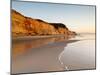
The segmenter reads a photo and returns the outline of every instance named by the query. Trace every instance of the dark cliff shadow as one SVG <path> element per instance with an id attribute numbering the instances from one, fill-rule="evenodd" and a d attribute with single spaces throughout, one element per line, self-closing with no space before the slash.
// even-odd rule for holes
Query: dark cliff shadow
<path id="1" fill-rule="evenodd" d="M 18 42 L 13 42 L 12 53 L 12 73 L 21 73 L 34 72 L 38 72 L 53 71 L 61 71 L 65 69 L 61 64 L 59 61 L 59 58 L 58 57 L 60 53 L 65 49 L 63 48 L 67 46 L 67 44 L 72 43 L 79 41 L 80 40 L 67 40 L 70 38 L 63 37 L 61 38 L 53 38 L 37 39 L 38 40 L 34 39 L 36 40 L 26 41 L 19 42 L 17 41 Z"/>

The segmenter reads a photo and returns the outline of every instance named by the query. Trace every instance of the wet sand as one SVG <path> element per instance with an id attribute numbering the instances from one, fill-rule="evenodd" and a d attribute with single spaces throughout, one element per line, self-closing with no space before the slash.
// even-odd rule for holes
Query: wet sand
<path id="1" fill-rule="evenodd" d="M 13 74 L 20 73 L 39 72 L 57 71 L 71 70 L 82 69 L 94 69 L 95 67 L 95 41 L 93 37 L 91 41 L 90 38 L 86 37 L 87 38 L 81 37 L 72 38 L 60 37 L 53 37 L 51 38 L 41 38 L 29 40 L 25 41 L 26 40 L 18 41 L 13 41 L 12 44 L 12 72 Z M 87 39 L 89 40 L 84 40 Z"/>
<path id="2" fill-rule="evenodd" d="M 43 35 L 31 36 L 26 36 L 14 37 L 11 39 L 16 40 L 31 40 L 44 38 L 55 38 L 58 37 L 56 38 L 61 37 L 71 37 L 73 36 L 69 36 L 62 34 L 56 34 L 58 35 L 54 34 L 56 35 Z"/>

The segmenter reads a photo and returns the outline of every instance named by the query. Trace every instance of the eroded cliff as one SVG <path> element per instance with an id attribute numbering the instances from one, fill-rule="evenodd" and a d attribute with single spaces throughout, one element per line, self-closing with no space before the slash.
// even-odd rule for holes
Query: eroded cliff
<path id="1" fill-rule="evenodd" d="M 43 35 L 51 35 L 60 34 L 71 35 L 75 35 L 76 33 L 69 30 L 64 24 L 60 23 L 49 23 L 40 19 L 35 19 L 28 17 L 27 17 L 12 9 L 12 14 L 11 12 L 12 20 L 12 34 L 14 37 L 19 36 L 28 36 Z"/>

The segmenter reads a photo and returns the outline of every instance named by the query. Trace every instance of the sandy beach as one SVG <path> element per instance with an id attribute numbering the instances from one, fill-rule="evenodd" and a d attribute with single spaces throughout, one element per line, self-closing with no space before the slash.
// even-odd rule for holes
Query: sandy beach
<path id="1" fill-rule="evenodd" d="M 12 53 L 12 73 L 22 73 L 35 72 L 39 72 L 58 71 L 62 71 L 66 70 L 66 71 L 82 69 L 95 69 L 95 40 L 94 35 L 83 35 L 82 37 L 76 36 L 78 37 L 74 38 L 67 39 L 63 37 L 44 38 L 40 38 L 26 41 L 15 41 L 13 42 Z M 84 39 L 88 38 L 87 39 L 87 40 Z M 90 39 L 91 38 L 93 39 Z"/>
<path id="2" fill-rule="evenodd" d="M 42 35 L 30 36 L 22 36 L 16 37 L 12 37 L 12 40 L 23 40 L 34 39 L 45 38 L 49 38 L 62 37 L 70 37 L 64 34 L 59 34 L 57 35 Z"/>

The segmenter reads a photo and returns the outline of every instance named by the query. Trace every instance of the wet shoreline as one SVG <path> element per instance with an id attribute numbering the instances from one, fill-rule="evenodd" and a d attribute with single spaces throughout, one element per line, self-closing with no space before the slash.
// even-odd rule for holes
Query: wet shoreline
<path id="1" fill-rule="evenodd" d="M 12 50 L 12 73 L 18 73 L 37 72 L 55 71 L 60 71 L 82 69 L 91 69 L 95 68 L 95 40 L 94 36 L 90 36 L 83 35 L 83 37 L 76 36 L 78 37 L 74 38 L 68 38 L 68 39 L 64 37 L 43 38 L 35 39 L 24 41 L 13 41 Z"/>

